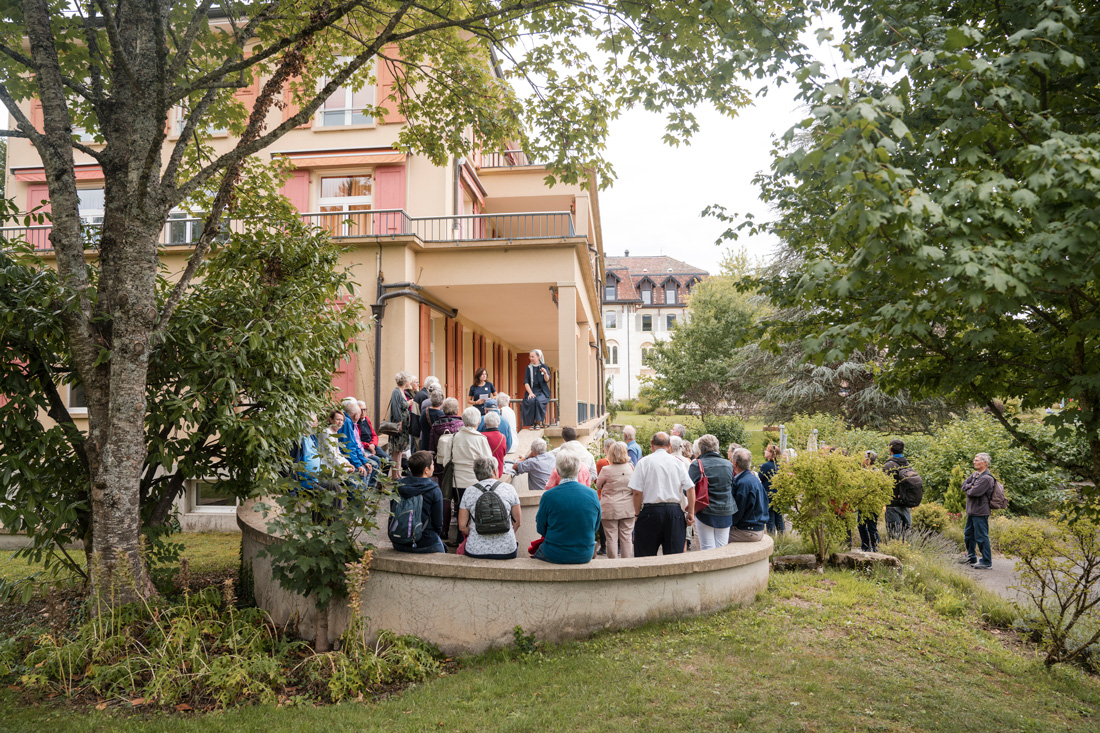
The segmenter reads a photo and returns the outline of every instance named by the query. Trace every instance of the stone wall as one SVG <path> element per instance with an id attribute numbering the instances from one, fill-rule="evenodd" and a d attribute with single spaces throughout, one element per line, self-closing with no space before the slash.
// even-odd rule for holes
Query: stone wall
<path id="1" fill-rule="evenodd" d="M 378 547 L 364 595 L 363 611 L 368 631 L 372 636 L 382 629 L 419 636 L 438 645 L 446 654 L 475 653 L 511 643 L 515 625 L 539 639 L 557 641 L 585 636 L 599 630 L 632 627 L 657 619 L 711 613 L 732 604 L 747 604 L 767 588 L 772 541 L 769 537 L 758 543 L 732 544 L 716 550 L 650 558 L 608 560 L 601 557 L 587 564 L 574 566 L 552 565 L 528 558 L 521 543 L 521 558 L 508 561 L 477 560 L 450 554 L 414 555 L 397 553 L 378 535 L 370 538 Z M 244 561 L 252 563 L 256 604 L 270 613 L 277 625 L 296 624 L 301 637 L 313 639 L 317 612 L 309 599 L 284 591 L 271 577 L 269 558 L 259 556 L 260 549 L 280 540 L 266 532 L 266 521 L 254 509 L 252 500 L 238 509 Z M 348 625 L 348 609 L 342 605 L 329 611 L 329 636 L 334 642 Z M 524 520 L 535 524 L 525 502 Z"/>

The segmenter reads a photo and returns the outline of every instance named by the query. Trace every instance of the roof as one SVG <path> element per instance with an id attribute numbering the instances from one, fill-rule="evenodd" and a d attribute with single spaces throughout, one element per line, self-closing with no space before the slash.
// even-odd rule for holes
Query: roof
<path id="1" fill-rule="evenodd" d="M 617 301 L 642 302 L 639 287 L 644 280 L 650 280 L 654 285 L 653 305 L 664 304 L 664 285 L 670 278 L 681 288 L 685 288 L 693 281 L 705 278 L 710 275 L 707 271 L 671 257 L 661 255 L 642 257 L 606 257 L 605 262 L 605 270 L 609 278 L 614 275 L 618 281 Z M 683 300 L 678 298 L 677 305 L 683 305 Z"/>

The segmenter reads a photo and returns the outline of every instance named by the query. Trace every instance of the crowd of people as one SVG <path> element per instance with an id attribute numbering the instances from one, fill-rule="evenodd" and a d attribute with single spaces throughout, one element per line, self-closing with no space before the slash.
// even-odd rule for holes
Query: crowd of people
<path id="1" fill-rule="evenodd" d="M 785 457 L 774 443 L 765 447 L 763 464 L 754 472 L 751 451 L 735 443 L 723 450 L 716 436 L 708 434 L 691 441 L 683 424 L 653 435 L 644 457 L 634 426 L 624 426 L 622 441 L 610 437 L 598 442 L 598 462 L 570 425 L 561 429 L 562 444 L 551 451 L 545 439 L 536 436 L 519 460 L 505 460 L 517 444 L 518 430 L 510 396 L 497 390 L 480 367 L 462 405 L 456 397 L 447 397 L 438 379 L 428 376 L 421 387 L 415 375 L 399 372 L 390 400 L 388 421 L 379 426 L 389 437 L 386 452 L 362 402 L 349 398 L 327 415 L 324 428 L 297 441 L 294 459 L 303 463 L 302 484 L 339 489 L 320 475 L 342 475 L 350 493 L 372 485 L 384 471 L 399 477 L 391 526 L 399 517 L 408 524 L 389 532 L 395 551 L 437 554 L 451 548 L 470 557 L 498 560 L 516 558 L 520 552 L 515 533 L 523 519 L 513 477 L 524 474 L 529 490 L 543 492 L 534 522 L 540 538 L 527 550 L 533 558 L 553 563 L 578 564 L 605 554 L 609 560 L 721 548 L 731 542 L 758 542 L 767 534 L 786 531 L 783 512 L 772 505 L 772 479 Z M 977 568 L 991 567 L 988 520 L 995 481 L 989 473 L 989 456 L 981 453 L 974 461 L 976 471 L 963 486 L 967 496 L 966 555 L 962 560 Z M 904 441 L 893 440 L 881 469 L 894 477 L 897 488 L 885 515 L 888 535 L 895 538 L 911 528 L 912 518 L 902 487 L 916 476 L 904 454 Z M 540 352 L 532 352 L 522 405 L 525 423 L 535 426 L 545 420 L 545 369 Z M 878 551 L 878 516 L 858 518 L 861 550 Z M 877 470 L 878 454 L 866 450 L 862 465 Z M 458 532 L 450 537 L 453 516 Z"/>

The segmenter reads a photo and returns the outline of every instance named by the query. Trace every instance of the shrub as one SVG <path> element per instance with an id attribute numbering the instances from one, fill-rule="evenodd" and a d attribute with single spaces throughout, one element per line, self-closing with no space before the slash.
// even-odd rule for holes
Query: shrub
<path id="1" fill-rule="evenodd" d="M 838 454 L 803 453 L 792 461 L 783 463 L 772 481 L 773 496 L 772 507 L 790 514 L 795 530 L 812 540 L 819 565 L 823 564 L 831 546 L 841 544 L 847 534 L 856 530 L 857 513 L 876 517 L 893 497 L 893 479 L 878 471 L 864 469 L 859 459 Z"/>
<path id="2" fill-rule="evenodd" d="M 640 414 L 651 414 L 655 408 L 654 403 L 647 398 L 639 397 L 634 400 L 633 408 L 634 406 L 634 411 Z"/>
<path id="3" fill-rule="evenodd" d="M 961 465 L 957 465 L 952 468 L 949 481 L 948 487 L 944 494 L 944 507 L 949 513 L 956 514 L 962 513 L 965 509 L 965 495 L 962 489 L 962 484 L 967 475 L 965 470 Z"/>
<path id="4" fill-rule="evenodd" d="M 947 527 L 949 520 L 948 511 L 942 505 L 928 501 L 911 510 L 912 524 L 914 528 L 932 531 L 941 534 Z"/>
<path id="5" fill-rule="evenodd" d="M 661 406 L 654 409 L 654 414 L 658 416 L 671 416 L 675 413 L 672 408 L 667 406 Z"/>
<path id="6" fill-rule="evenodd" d="M 713 435 L 718 438 L 723 454 L 730 443 L 737 443 L 743 445 L 747 445 L 749 441 L 749 432 L 744 423 L 738 418 L 733 416 L 709 415 L 702 419 L 702 431 Z"/>
<path id="7" fill-rule="evenodd" d="M 1061 662 L 1080 662 L 1089 657 L 1100 638 L 1100 526 L 1091 518 L 1085 515 L 1073 517 L 1064 514 L 1056 517 L 1053 523 L 1030 520 L 1020 520 L 1008 523 L 1002 530 L 1001 544 L 1004 549 L 1020 558 L 1016 565 L 1019 581 L 1018 588 L 1032 600 L 1038 612 L 1036 620 L 1046 651 L 1045 665 L 1049 666 Z"/>
<path id="8" fill-rule="evenodd" d="M 627 398 L 617 401 L 617 407 L 618 411 L 627 412 L 634 412 L 636 407 L 634 398 Z"/>

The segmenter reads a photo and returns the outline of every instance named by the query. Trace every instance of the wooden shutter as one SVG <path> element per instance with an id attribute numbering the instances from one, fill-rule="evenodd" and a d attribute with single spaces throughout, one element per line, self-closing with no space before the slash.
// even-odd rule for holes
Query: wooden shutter
<path id="1" fill-rule="evenodd" d="M 406 167 L 402 166 L 384 166 L 374 169 L 374 201 L 373 208 L 377 210 L 392 210 L 403 211 L 406 206 Z M 404 216 L 399 213 L 376 215 L 375 233 L 379 235 L 391 235 L 404 233 L 405 229 Z"/>
<path id="2" fill-rule="evenodd" d="M 295 207 L 300 212 L 307 212 L 309 209 L 309 187 L 310 183 L 309 174 L 309 170 L 294 170 L 291 176 L 284 184 L 282 188 L 282 193 Z"/>
<path id="3" fill-rule="evenodd" d="M 39 213 L 51 213 L 51 207 L 47 183 L 36 183 L 28 186 L 26 211 L 29 212 L 39 207 Z M 28 230 L 27 235 L 28 242 L 36 249 L 50 249 L 51 245 L 49 241 L 51 227 L 37 228 L 40 225 L 35 225 L 36 228 Z"/>
<path id="4" fill-rule="evenodd" d="M 425 304 L 420 304 L 419 361 L 419 366 L 420 370 L 419 375 L 421 382 L 431 373 L 431 320 L 430 309 Z"/>
<path id="5" fill-rule="evenodd" d="M 377 75 L 377 105 L 384 107 L 388 110 L 379 120 L 384 124 L 404 123 L 406 119 L 399 110 L 400 94 L 395 94 L 396 86 L 393 65 L 380 57 Z M 396 44 L 389 44 L 384 49 L 384 54 L 391 58 L 398 58 L 399 52 Z M 395 99 L 389 99 L 390 95 L 395 95 Z"/>
<path id="6" fill-rule="evenodd" d="M 293 100 L 292 89 L 292 85 L 296 86 L 302 83 L 301 77 L 294 77 L 284 86 L 283 93 L 283 98 L 284 106 L 282 112 L 282 121 L 285 121 L 298 114 L 300 110 L 299 105 Z M 310 128 L 312 125 L 312 117 L 298 127 L 298 129 Z"/>

